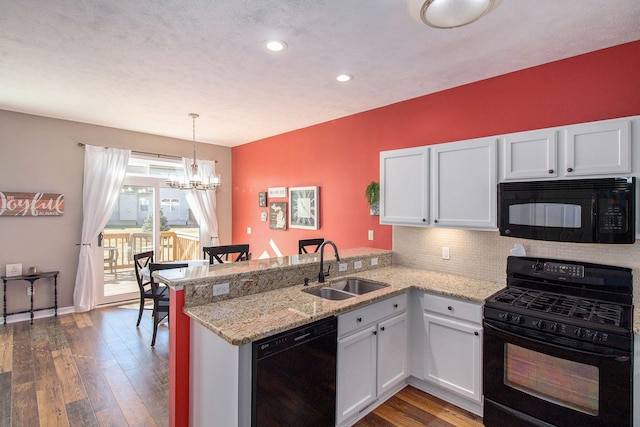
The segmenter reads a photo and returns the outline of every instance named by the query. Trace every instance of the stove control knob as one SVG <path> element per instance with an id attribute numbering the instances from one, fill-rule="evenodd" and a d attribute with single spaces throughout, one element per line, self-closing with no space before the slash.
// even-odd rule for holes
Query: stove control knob
<path id="1" fill-rule="evenodd" d="M 580 338 L 584 338 L 585 336 L 585 331 L 579 328 L 577 329 L 576 329 L 574 333 L 576 337 Z"/>
<path id="2" fill-rule="evenodd" d="M 602 335 L 598 332 L 593 332 L 592 336 L 591 337 L 593 341 L 601 341 L 602 339 Z"/>
<path id="3" fill-rule="evenodd" d="M 520 324 L 526 323 L 525 322 L 525 320 L 520 314 L 513 319 L 515 323 Z"/>
<path id="4" fill-rule="evenodd" d="M 538 262 L 536 262 L 536 263 L 532 265 L 532 269 L 538 272 L 542 270 L 543 268 L 543 264 Z"/>
<path id="5" fill-rule="evenodd" d="M 553 323 L 550 327 L 551 331 L 555 332 L 559 332 L 560 330 L 560 325 L 557 323 Z"/>
<path id="6" fill-rule="evenodd" d="M 509 313 L 504 313 L 499 315 L 500 318 L 506 321 L 511 321 L 512 319 L 512 315 Z"/>
<path id="7" fill-rule="evenodd" d="M 545 329 L 546 327 L 546 323 L 542 320 L 537 320 L 533 322 L 534 323 L 532 324 L 540 329 Z"/>

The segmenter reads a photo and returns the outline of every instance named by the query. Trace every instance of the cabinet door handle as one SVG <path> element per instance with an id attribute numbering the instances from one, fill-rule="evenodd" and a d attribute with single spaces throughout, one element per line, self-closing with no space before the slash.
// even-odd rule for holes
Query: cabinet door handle
<path id="1" fill-rule="evenodd" d="M 475 331 L 474 334 L 475 336 L 479 336 L 479 332 L 477 331 Z"/>
<path id="2" fill-rule="evenodd" d="M 373 331 L 373 335 L 377 335 L 377 331 Z"/>
<path id="3" fill-rule="evenodd" d="M 452 306 L 448 306 L 447 308 L 450 312 L 451 311 L 453 310 Z"/>
<path id="4" fill-rule="evenodd" d="M 393 306 L 394 308 L 398 308 L 398 304 L 396 302 Z"/>
<path id="5" fill-rule="evenodd" d="M 380 328 L 382 332 L 383 331 L 385 330 L 385 327 L 382 327 Z"/>
<path id="6" fill-rule="evenodd" d="M 434 223 L 438 223 L 438 220 L 436 219 L 434 219 Z"/>
<path id="7" fill-rule="evenodd" d="M 358 317 L 357 320 L 358 323 L 362 322 L 362 318 L 360 317 Z"/>
<path id="8" fill-rule="evenodd" d="M 424 218 L 423 217 L 422 222 L 426 222 L 426 219 Z"/>
<path id="9" fill-rule="evenodd" d="M 573 168 L 569 167 L 568 169 L 567 167 L 567 172 L 571 173 L 572 171 L 573 173 Z"/>
<path id="10" fill-rule="evenodd" d="M 553 174 L 554 173 L 554 169 L 549 169 L 548 172 L 549 174 Z"/>

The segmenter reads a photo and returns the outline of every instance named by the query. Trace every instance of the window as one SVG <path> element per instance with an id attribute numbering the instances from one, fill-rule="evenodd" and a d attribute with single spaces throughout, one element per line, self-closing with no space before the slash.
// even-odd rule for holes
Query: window
<path id="1" fill-rule="evenodd" d="M 149 212 L 150 203 L 150 199 L 146 197 L 143 197 L 139 198 L 139 211 L 145 213 Z"/>
<path id="2" fill-rule="evenodd" d="M 178 198 L 163 198 L 161 201 L 161 209 L 165 212 L 180 212 L 180 199 Z"/>

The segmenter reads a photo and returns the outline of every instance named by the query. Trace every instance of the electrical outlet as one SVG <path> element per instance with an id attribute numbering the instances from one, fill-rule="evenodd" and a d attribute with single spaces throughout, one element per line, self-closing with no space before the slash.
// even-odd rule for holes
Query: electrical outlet
<path id="1" fill-rule="evenodd" d="M 355 261 L 354 264 L 354 269 L 358 269 L 362 268 L 362 261 Z"/>
<path id="2" fill-rule="evenodd" d="M 251 227 L 247 227 L 247 233 L 249 236 L 252 232 L 252 231 Z"/>
<path id="3" fill-rule="evenodd" d="M 372 266 L 378 265 L 378 258 L 376 257 L 372 258 L 371 257 L 371 262 L 370 262 Z"/>
<path id="4" fill-rule="evenodd" d="M 451 259 L 450 258 L 450 248 L 448 247 L 442 247 L 442 259 L 447 260 Z"/>
<path id="5" fill-rule="evenodd" d="M 213 296 L 217 296 L 224 295 L 229 293 L 229 283 L 221 283 L 223 284 L 218 284 L 213 286 Z"/>
<path id="6" fill-rule="evenodd" d="M 35 296 L 35 287 L 32 291 L 32 289 L 29 285 L 26 289 L 26 292 L 27 296 L 31 296 L 33 291 L 33 295 Z"/>
<path id="7" fill-rule="evenodd" d="M 343 272 L 347 271 L 347 268 L 348 264 L 346 263 L 340 263 L 339 266 L 339 272 Z"/>
<path id="8" fill-rule="evenodd" d="M 374 230 L 368 230 L 368 240 L 373 241 L 374 239 Z"/>

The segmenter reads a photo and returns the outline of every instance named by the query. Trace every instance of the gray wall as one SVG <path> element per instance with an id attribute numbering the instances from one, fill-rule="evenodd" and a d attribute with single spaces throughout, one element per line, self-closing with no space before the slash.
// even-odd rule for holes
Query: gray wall
<path id="1" fill-rule="evenodd" d="M 73 292 L 78 260 L 82 220 L 82 190 L 84 149 L 77 146 L 78 142 L 99 146 L 108 146 L 169 155 L 189 157 L 192 146 L 189 141 L 24 114 L 0 110 L 0 192 L 31 192 L 64 193 L 65 205 L 64 215 L 57 217 L 0 217 L 0 274 L 5 276 L 5 264 L 10 263 L 23 263 L 23 269 L 36 264 L 40 270 L 59 270 L 58 285 L 58 307 L 69 307 L 73 305 Z M 197 158 L 218 160 L 216 171 L 222 175 L 223 187 L 217 193 L 221 243 L 231 243 L 231 148 L 207 144 L 197 144 Z M 25 289 L 27 282 L 10 282 L 7 294 L 9 312 L 29 308 Z M 41 292 L 36 292 L 36 305 L 45 306 L 51 305 L 51 292 L 44 286 Z"/>

